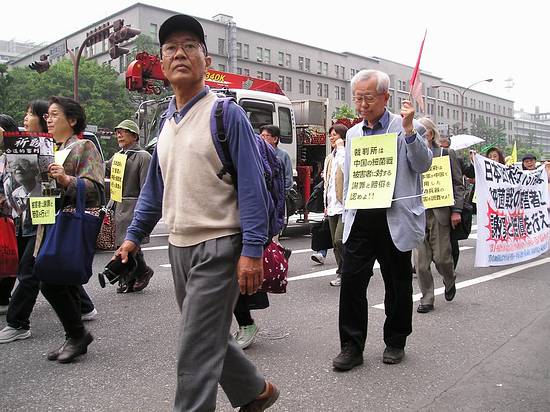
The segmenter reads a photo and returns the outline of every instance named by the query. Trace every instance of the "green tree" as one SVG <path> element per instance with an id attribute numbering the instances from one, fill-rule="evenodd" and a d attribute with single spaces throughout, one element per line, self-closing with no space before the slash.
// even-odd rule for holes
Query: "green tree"
<path id="1" fill-rule="evenodd" d="M 498 127 L 492 127 L 488 124 L 487 124 L 483 118 L 477 118 L 474 122 L 471 128 L 472 135 L 485 139 L 485 142 L 479 146 L 484 147 L 490 145 L 496 146 L 502 150 L 506 147 L 507 142 L 506 139 L 506 135 L 504 131 L 504 127 L 501 123 Z"/>
<path id="2" fill-rule="evenodd" d="M 88 123 L 111 129 L 122 119 L 133 118 L 134 108 L 125 89 L 124 83 L 118 79 L 119 75 L 114 69 L 107 65 L 100 65 L 90 60 L 81 60 L 79 74 L 79 99 L 86 112 Z M 11 115 L 21 124 L 28 102 L 35 99 L 45 99 L 53 95 L 73 96 L 73 63 L 66 58 L 53 65 L 48 71 L 40 74 L 27 68 L 15 68 L 8 73 L 10 80 L 4 102 L 4 111 Z"/>
<path id="3" fill-rule="evenodd" d="M 11 76 L 7 72 L 7 64 L 0 64 L 0 113 L 4 113 L 6 111 L 5 106 L 7 100 L 8 92 L 8 88 L 11 81 Z"/>
<path id="4" fill-rule="evenodd" d="M 344 119 L 355 119 L 357 116 L 355 109 L 346 104 L 344 104 L 333 113 L 332 118 L 337 120 Z"/>

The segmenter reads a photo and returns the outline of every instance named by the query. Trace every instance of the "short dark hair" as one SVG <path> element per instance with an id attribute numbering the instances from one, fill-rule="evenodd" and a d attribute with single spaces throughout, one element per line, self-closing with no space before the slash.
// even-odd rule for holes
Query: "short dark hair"
<path id="1" fill-rule="evenodd" d="M 49 105 L 56 104 L 61 107 L 62 110 L 67 119 L 72 119 L 76 121 L 75 125 L 73 127 L 74 134 L 78 135 L 84 131 L 86 127 L 86 116 L 84 110 L 80 104 L 74 100 L 70 98 L 61 96 L 51 96 L 49 99 Z"/>
<path id="2" fill-rule="evenodd" d="M 17 124 L 14 119 L 10 116 L 6 114 L 0 114 L 0 128 L 1 126 L 4 131 L 9 132 L 16 132 L 19 130 Z"/>
<path id="3" fill-rule="evenodd" d="M 29 103 L 27 110 L 30 110 L 31 113 L 39 117 L 39 124 L 42 132 L 46 133 L 48 129 L 47 128 L 47 123 L 44 118 L 44 114 L 48 112 L 49 105 L 47 101 L 43 100 L 34 100 Z"/>
<path id="4" fill-rule="evenodd" d="M 274 125 L 263 125 L 265 126 L 261 126 L 259 130 L 261 134 L 264 130 L 265 130 L 274 137 L 280 138 L 280 129 L 278 126 Z"/>
<path id="5" fill-rule="evenodd" d="M 338 135 L 344 140 L 345 140 L 347 131 L 348 129 L 346 126 L 340 123 L 336 123 L 331 126 L 329 130 L 329 135 L 334 129 L 334 132 Z"/>

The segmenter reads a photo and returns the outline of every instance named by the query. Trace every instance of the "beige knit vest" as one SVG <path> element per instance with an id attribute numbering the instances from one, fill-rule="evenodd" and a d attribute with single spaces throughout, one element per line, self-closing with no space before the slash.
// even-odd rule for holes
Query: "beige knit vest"
<path id="1" fill-rule="evenodd" d="M 213 106 L 217 98 L 213 93 L 209 93 L 195 104 L 178 124 L 172 119 L 166 121 L 158 140 L 157 153 L 164 183 L 163 204 L 163 218 L 169 230 L 169 243 L 179 247 L 192 246 L 208 240 L 222 237 L 240 232 L 240 221 L 237 205 L 236 191 L 228 174 L 221 180 L 216 176 L 222 165 L 213 143 L 210 125 L 210 118 Z"/>

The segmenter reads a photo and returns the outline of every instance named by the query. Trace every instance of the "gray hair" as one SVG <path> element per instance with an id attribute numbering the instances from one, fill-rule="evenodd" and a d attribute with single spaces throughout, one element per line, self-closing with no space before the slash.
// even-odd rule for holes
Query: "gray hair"
<path id="1" fill-rule="evenodd" d="M 351 80 L 351 89 L 353 93 L 358 82 L 368 80 L 374 77 L 377 81 L 377 85 L 376 89 L 377 93 L 387 93 L 389 90 L 390 79 L 388 75 L 382 71 L 370 69 L 363 69 L 356 73 Z"/>
<path id="2" fill-rule="evenodd" d="M 433 135 L 433 142 L 435 142 L 437 146 L 438 145 L 440 141 L 441 138 L 440 133 L 438 128 L 435 124 L 430 118 L 426 117 L 421 118 L 417 120 L 426 128 L 426 130 L 431 130 Z"/>

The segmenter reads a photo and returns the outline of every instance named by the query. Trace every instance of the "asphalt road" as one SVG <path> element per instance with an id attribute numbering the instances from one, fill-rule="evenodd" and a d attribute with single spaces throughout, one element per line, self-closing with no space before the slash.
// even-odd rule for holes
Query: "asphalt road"
<path id="1" fill-rule="evenodd" d="M 550 411 L 550 299 L 550 253 L 505 272 L 511 267 L 473 268 L 475 238 L 460 242 L 463 249 L 457 271 L 459 286 L 455 300 L 447 304 L 441 294 L 436 297 L 436 310 L 428 314 L 414 313 L 412 334 L 409 338 L 404 361 L 398 365 L 386 365 L 382 362 L 383 288 L 378 269 L 369 286 L 369 328 L 364 365 L 346 373 L 333 372 L 331 360 L 339 351 L 337 324 L 339 288 L 329 286 L 336 265 L 331 251 L 324 267 L 310 261 L 309 238 L 304 227 L 291 227 L 282 242 L 294 250 L 290 266 L 288 294 L 270 296 L 271 308 L 252 313 L 260 328 L 257 341 L 246 352 L 264 374 L 281 389 L 280 399 L 270 410 L 279 411 Z M 146 260 L 156 270 L 150 286 L 140 293 L 117 295 L 112 285 L 102 290 L 94 276 L 87 287 L 99 312 L 98 318 L 87 325 L 95 337 L 87 354 L 73 364 L 63 365 L 45 360 L 45 353 L 63 342 L 62 327 L 48 303 L 40 296 L 31 318 L 33 338 L 0 346 L 0 411 L 171 411 L 175 385 L 175 353 L 178 318 L 166 248 L 166 228 L 159 223 L 150 244 L 145 247 Z M 233 411 L 221 389 L 218 396 L 218 411 Z M 94 270 L 99 271 L 110 258 L 110 253 L 96 255 Z M 434 270 L 437 288 L 442 286 L 441 279 Z M 415 294 L 419 290 L 414 279 Z"/>

